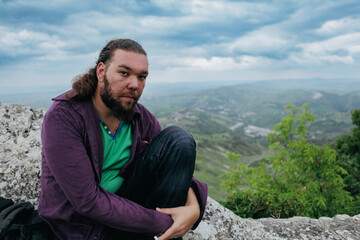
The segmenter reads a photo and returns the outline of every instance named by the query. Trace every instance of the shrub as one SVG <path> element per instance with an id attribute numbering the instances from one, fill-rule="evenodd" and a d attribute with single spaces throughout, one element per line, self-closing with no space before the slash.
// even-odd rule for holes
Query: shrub
<path id="1" fill-rule="evenodd" d="M 289 105 L 284 108 L 287 114 L 273 129 L 274 131 L 268 135 L 269 146 L 273 151 L 273 155 L 267 157 L 268 164 L 262 163 L 256 168 L 248 167 L 241 163 L 231 166 L 227 172 L 221 176 L 223 180 L 222 186 L 229 194 L 229 198 L 223 204 L 240 216 L 254 218 L 269 217 L 286 218 L 298 215 L 316 218 L 323 216 L 332 216 L 338 213 L 349 213 L 353 204 L 353 199 L 348 192 L 344 189 L 345 185 L 342 176 L 348 174 L 339 164 L 336 151 L 328 146 L 317 146 L 309 141 L 308 131 L 315 119 L 313 115 L 308 110 L 307 104 L 300 108 Z M 233 161 L 238 161 L 241 156 L 230 152 L 227 157 Z"/>

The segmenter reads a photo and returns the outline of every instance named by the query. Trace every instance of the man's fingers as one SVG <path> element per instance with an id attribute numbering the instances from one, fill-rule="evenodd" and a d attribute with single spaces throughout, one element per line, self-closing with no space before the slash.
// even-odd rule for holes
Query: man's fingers
<path id="1" fill-rule="evenodd" d="M 173 237 L 174 239 L 173 235 L 175 232 L 175 231 L 174 227 L 170 227 L 167 231 L 158 238 L 158 240 L 163 240 L 170 239 L 170 237 Z"/>
<path id="2" fill-rule="evenodd" d="M 173 214 L 174 211 L 173 208 L 156 208 L 156 211 L 166 214 L 170 215 Z"/>
<path id="3" fill-rule="evenodd" d="M 167 231 L 158 238 L 158 240 L 164 240 L 172 238 L 176 237 L 174 236 L 177 232 L 178 231 L 175 225 L 173 224 Z M 174 209 L 172 208 L 166 208 L 160 209 L 162 208 L 156 208 L 156 211 L 166 214 L 171 215 L 174 213 Z"/>
<path id="4" fill-rule="evenodd" d="M 157 211 L 166 214 L 170 215 L 173 218 L 174 222 L 172 226 L 159 238 L 157 239 L 161 240 L 165 240 L 171 238 L 180 237 L 187 233 L 186 232 L 190 230 L 191 226 L 193 226 L 195 220 L 191 220 L 191 222 L 189 225 L 189 218 L 187 217 L 189 214 L 189 210 L 191 213 L 191 205 L 185 207 L 167 208 L 159 209 L 161 208 L 156 208 Z"/>

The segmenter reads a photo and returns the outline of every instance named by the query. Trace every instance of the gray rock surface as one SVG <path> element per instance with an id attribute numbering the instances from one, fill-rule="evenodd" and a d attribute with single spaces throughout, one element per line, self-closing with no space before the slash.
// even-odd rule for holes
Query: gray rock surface
<path id="1" fill-rule="evenodd" d="M 296 217 L 288 219 L 275 219 L 269 218 L 256 220 L 240 218 L 209 197 L 204 219 L 196 230 L 188 233 L 183 240 L 226 239 L 295 239 L 356 239 L 360 240 L 360 214 L 352 217 L 345 215 L 338 215 L 333 218 L 328 218 L 312 219 L 304 217 Z M 32 109 L 26 106 L 0 103 L 0 196 L 11 199 L 16 202 L 25 201 L 29 201 L 37 207 L 40 188 L 41 150 L 40 131 L 43 117 L 45 113 L 46 109 Z"/>
<path id="2" fill-rule="evenodd" d="M 360 239 L 360 214 L 352 217 L 345 215 L 338 215 L 332 218 L 324 217 L 317 219 L 313 219 L 305 217 L 297 217 L 286 219 L 279 219 L 267 218 L 255 220 L 251 219 L 244 219 L 240 218 L 230 211 L 222 206 L 213 199 L 208 198 L 207 208 L 203 220 L 195 231 L 188 233 L 183 240 L 200 240 L 207 239 L 211 240 L 230 239 L 244 240 L 257 239 L 272 239 L 276 240 L 291 239 L 301 239 L 305 240 L 310 239 L 326 240 L 330 239 L 337 240 L 343 239 L 350 240 Z"/>
<path id="3" fill-rule="evenodd" d="M 40 191 L 40 183 L 39 181 L 41 165 L 41 146 L 40 133 L 42 121 L 46 109 L 33 109 L 27 106 L 0 103 L 0 164 L 0 196 L 11 199 L 16 202 L 21 201 L 28 201 L 36 206 Z"/>

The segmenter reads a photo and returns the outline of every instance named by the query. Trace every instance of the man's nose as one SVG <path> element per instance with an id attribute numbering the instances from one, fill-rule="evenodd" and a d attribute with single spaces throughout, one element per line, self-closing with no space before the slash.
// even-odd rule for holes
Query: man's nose
<path id="1" fill-rule="evenodd" d="M 138 89 L 139 85 L 138 80 L 136 76 L 131 76 L 129 79 L 128 88 L 134 90 Z"/>

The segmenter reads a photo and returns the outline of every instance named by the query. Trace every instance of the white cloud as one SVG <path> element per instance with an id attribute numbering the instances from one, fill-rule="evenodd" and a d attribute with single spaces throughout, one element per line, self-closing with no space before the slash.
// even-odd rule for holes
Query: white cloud
<path id="1" fill-rule="evenodd" d="M 328 54 L 318 55 L 314 55 L 310 53 L 305 52 L 302 56 L 291 56 L 289 59 L 297 63 L 303 64 L 306 65 L 320 64 L 331 63 L 336 63 L 351 64 L 355 62 L 355 60 L 350 56 L 341 56 Z"/>
<path id="2" fill-rule="evenodd" d="M 208 23 L 212 21 L 211 19 L 199 16 L 188 15 L 190 16 L 179 16 L 175 17 L 159 16 L 147 16 L 142 18 L 136 26 L 137 31 L 142 34 L 147 33 L 157 36 L 168 36 L 187 29 L 191 29 L 193 25 L 203 23 Z"/>
<path id="3" fill-rule="evenodd" d="M 186 8 L 185 6 L 184 10 L 189 11 L 192 15 L 199 16 L 203 16 L 212 17 L 215 21 L 218 16 L 225 17 L 232 17 L 243 18 L 250 15 L 251 8 L 254 4 L 235 2 L 212 1 L 206 1 L 196 0 L 191 2 L 190 7 Z M 261 8 L 259 6 L 258 10 L 259 12 Z M 263 5 L 265 4 L 260 4 Z"/>
<path id="4" fill-rule="evenodd" d="M 329 35 L 343 33 L 348 33 L 355 32 L 360 30 L 360 20 L 359 18 L 355 18 L 347 17 L 349 18 L 344 18 L 336 20 L 326 21 L 320 28 L 316 30 L 317 33 Z"/>
<path id="5" fill-rule="evenodd" d="M 250 68 L 256 66 L 268 66 L 270 63 L 268 59 L 261 57 L 257 57 L 244 55 L 237 57 L 220 57 L 214 56 L 208 59 L 200 57 L 192 57 L 172 58 L 168 59 L 167 64 L 170 69 L 177 69 L 198 70 L 206 70 L 215 71 L 239 69 L 243 69 Z M 171 66 L 168 65 L 171 64 Z"/>
<path id="6" fill-rule="evenodd" d="M 260 22 L 265 19 L 270 19 L 272 15 L 276 12 L 280 11 L 278 7 L 274 6 L 273 4 L 253 2 L 231 1 L 196 0 L 171 1 L 165 0 L 151 0 L 152 4 L 158 7 L 168 11 L 178 11 L 183 14 L 187 16 L 200 17 L 198 18 L 206 19 L 213 22 L 231 18 L 241 19 L 247 22 Z"/>
<path id="7" fill-rule="evenodd" d="M 259 53 L 274 52 L 277 50 L 282 49 L 287 46 L 289 42 L 286 38 L 281 35 L 285 35 L 276 29 L 272 27 L 267 27 L 254 31 L 244 36 L 237 39 L 231 44 L 230 43 L 229 48 L 230 52 L 237 51 L 249 53 Z"/>
<path id="8" fill-rule="evenodd" d="M 64 52 L 60 49 L 66 46 L 66 43 L 60 40 L 58 36 L 52 36 L 48 34 L 40 32 L 36 32 L 25 29 L 17 30 L 13 30 L 9 28 L 4 27 L 0 27 L 0 53 L 4 55 L 14 57 L 19 56 L 34 55 L 58 54 Z"/>
<path id="9" fill-rule="evenodd" d="M 158 16 L 148 16 L 146 15 L 139 17 L 128 15 L 123 9 L 114 7 L 118 13 L 116 14 L 109 14 L 97 11 L 85 12 L 69 15 L 66 20 L 66 24 L 60 31 L 62 35 L 66 35 L 78 44 L 90 43 L 101 43 L 105 44 L 105 42 L 114 38 L 132 38 L 139 41 L 142 39 L 146 40 L 156 38 L 160 36 L 169 35 L 178 29 L 181 18 L 166 17 Z"/>
<path id="10" fill-rule="evenodd" d="M 2 3 L 0 0 L 0 4 L 1 3 L 11 7 L 18 7 L 16 8 L 23 7 L 32 7 L 44 9 L 55 9 L 59 7 L 59 6 L 70 5 L 74 5 L 73 1 L 69 0 L 54 0 L 50 1 L 46 0 L 30 0 L 32 1 L 24 0 L 10 0 L 12 1 L 7 1 Z"/>
<path id="11" fill-rule="evenodd" d="M 302 48 L 303 52 L 300 54 L 295 54 L 291 56 L 291 59 L 299 63 L 308 64 L 323 64 L 327 62 L 332 63 L 336 63 L 351 64 L 355 63 L 360 53 L 360 33 L 352 33 L 339 36 L 322 41 L 307 43 L 298 44 L 297 47 Z"/>
<path id="12" fill-rule="evenodd" d="M 83 54 L 79 54 L 73 55 L 67 52 L 61 51 L 60 53 L 60 51 L 56 54 L 48 54 L 32 58 L 35 60 L 40 61 L 69 61 L 70 57 L 72 62 L 77 61 L 81 63 L 89 62 L 90 65 L 92 63 L 88 61 L 90 58 L 94 64 L 99 54 L 99 51 Z"/>

